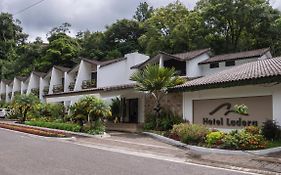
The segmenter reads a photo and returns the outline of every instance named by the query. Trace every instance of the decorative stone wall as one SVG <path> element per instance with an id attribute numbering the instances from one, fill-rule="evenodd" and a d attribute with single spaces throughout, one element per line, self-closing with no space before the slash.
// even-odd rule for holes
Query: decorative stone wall
<path id="1" fill-rule="evenodd" d="M 161 107 L 164 109 L 171 111 L 176 114 L 180 116 L 183 116 L 183 94 L 181 93 L 169 93 L 162 98 L 161 103 Z M 150 95 L 146 95 L 145 98 L 145 117 L 149 115 L 150 114 L 154 113 L 155 111 L 153 110 L 155 106 L 155 102 L 154 98 Z"/>

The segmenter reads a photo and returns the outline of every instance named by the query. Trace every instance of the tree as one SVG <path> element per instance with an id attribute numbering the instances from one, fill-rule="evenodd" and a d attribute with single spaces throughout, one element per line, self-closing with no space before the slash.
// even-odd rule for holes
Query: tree
<path id="1" fill-rule="evenodd" d="M 105 36 L 103 32 L 94 32 L 87 31 L 83 32 L 79 32 L 77 35 L 78 41 L 81 47 L 81 51 L 80 51 L 79 55 L 86 58 L 90 58 L 103 59 L 106 57 L 107 53 L 107 48 L 105 42 Z"/>
<path id="2" fill-rule="evenodd" d="M 258 47 L 260 41 L 264 42 L 270 40 L 274 36 L 271 36 L 270 27 L 273 22 L 280 17 L 280 12 L 274 9 L 270 6 L 268 1 L 264 0 L 223 0 L 225 1 L 217 0 L 200 0 L 195 9 L 197 11 L 202 15 L 206 29 L 208 30 L 208 34 L 206 37 L 210 45 L 215 51 L 217 53 L 224 53 L 250 49 Z M 257 39 L 262 37 L 258 35 L 263 35 L 261 40 Z M 268 44 L 270 42 L 265 42 Z M 269 45 L 265 46 L 268 47 Z"/>
<path id="3" fill-rule="evenodd" d="M 35 96 L 31 94 L 29 95 L 22 94 L 24 95 L 16 95 L 13 100 L 11 104 L 11 105 L 13 112 L 20 115 L 20 122 L 23 123 L 26 121 L 27 117 L 27 113 L 32 110 L 36 103 L 37 104 L 39 101 L 39 99 Z"/>
<path id="4" fill-rule="evenodd" d="M 121 55 L 136 51 L 142 51 L 142 49 L 139 44 L 138 42 L 138 38 L 144 33 L 144 31 L 140 24 L 136 21 L 132 20 L 122 19 L 123 20 L 118 20 L 110 26 L 106 26 L 105 37 L 106 45 L 108 49 L 108 52 L 115 50 L 121 53 Z"/>
<path id="5" fill-rule="evenodd" d="M 147 2 L 141 2 L 137 8 L 137 9 L 134 16 L 132 17 L 136 20 L 140 22 L 143 22 L 149 18 L 150 18 L 153 12 L 153 7 L 151 6 L 149 6 Z"/>
<path id="6" fill-rule="evenodd" d="M 139 42 L 141 46 L 145 48 L 146 53 L 153 55 L 157 54 L 161 49 L 169 53 L 172 53 L 188 49 L 187 46 L 183 46 L 185 49 L 176 50 L 175 48 L 178 44 L 177 42 L 171 40 L 171 36 L 177 26 L 185 21 L 189 14 L 188 9 L 184 5 L 177 1 L 177 2 L 169 4 L 168 6 L 160 8 L 155 10 L 151 17 L 144 22 L 145 33 L 139 38 Z"/>
<path id="7" fill-rule="evenodd" d="M 111 114 L 110 107 L 102 100 L 93 96 L 86 96 L 74 104 L 70 109 L 73 117 L 72 118 L 79 123 L 80 126 L 83 126 L 84 122 L 87 120 L 90 127 L 94 128 L 96 126 L 93 126 L 93 120 L 95 125 L 96 121 L 101 121 L 105 118 L 111 116 Z"/>
<path id="8" fill-rule="evenodd" d="M 77 59 L 80 48 L 80 46 L 75 38 L 73 38 L 69 36 L 64 33 L 56 33 L 58 34 L 54 34 L 48 38 L 49 43 L 46 48 L 46 52 L 44 56 L 40 60 L 36 61 L 36 65 L 37 64 L 39 69 L 42 70 L 46 71 L 54 65 L 59 65 L 67 67 L 72 67 L 74 64 L 75 59 Z"/>
<path id="9" fill-rule="evenodd" d="M 10 69 L 5 69 L 5 65 L 10 65 L 15 62 L 15 61 L 18 57 L 17 52 L 17 47 L 22 45 L 24 44 L 26 40 L 28 35 L 24 33 L 23 33 L 21 25 L 20 27 L 20 22 L 19 20 L 15 20 L 11 14 L 5 13 L 0 13 L 0 63 L 1 65 L 0 70 L 1 74 L 1 78 L 10 78 L 8 74 L 11 74 Z M 10 67 L 13 68 L 13 66 Z"/>
<path id="10" fill-rule="evenodd" d="M 16 61 L 16 63 L 14 67 L 13 73 L 15 76 L 15 74 L 23 76 L 27 76 L 31 72 L 34 70 L 36 70 L 41 71 L 38 64 L 39 60 L 41 61 L 45 54 L 47 46 L 47 44 L 44 44 L 41 38 L 39 37 L 37 37 L 35 41 L 30 43 L 27 43 L 19 47 L 18 46 L 17 53 L 19 56 L 19 57 Z"/>
<path id="11" fill-rule="evenodd" d="M 154 97 L 156 104 L 154 109 L 157 115 L 156 125 L 156 129 L 158 129 L 161 109 L 161 100 L 165 95 L 167 93 L 168 89 L 177 85 L 184 83 L 184 79 L 180 78 L 182 77 L 177 76 L 176 72 L 174 68 L 170 69 L 171 68 L 160 67 L 156 65 L 148 65 L 148 66 L 143 69 L 145 70 L 139 70 L 135 72 L 131 75 L 130 80 L 135 81 L 136 85 L 135 89 L 141 92 L 145 92 L 150 94 Z"/>
<path id="12" fill-rule="evenodd" d="M 64 34 L 69 33 L 70 33 L 70 30 L 71 24 L 70 24 L 66 22 L 64 22 L 64 23 L 57 27 L 52 28 L 51 31 L 49 31 L 46 35 L 47 38 L 49 38 L 56 35 L 57 34 L 62 33 L 66 33 Z"/>
<path id="13" fill-rule="evenodd" d="M 82 131 L 84 123 L 87 121 L 87 114 L 85 110 L 84 110 L 86 106 L 85 107 L 85 103 L 77 102 L 75 103 L 71 106 L 70 105 L 70 110 L 71 114 L 70 117 L 73 121 L 74 122 L 78 124 L 79 124 L 80 128 L 80 131 Z"/>

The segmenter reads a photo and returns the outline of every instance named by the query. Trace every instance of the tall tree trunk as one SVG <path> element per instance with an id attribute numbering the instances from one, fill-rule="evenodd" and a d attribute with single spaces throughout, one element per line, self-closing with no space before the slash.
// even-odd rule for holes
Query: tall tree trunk
<path id="1" fill-rule="evenodd" d="M 156 130 L 160 129 L 159 128 L 159 124 L 161 115 L 161 111 L 160 113 L 161 109 L 160 100 L 157 100 L 157 104 L 155 108 L 154 109 L 156 113 Z"/>

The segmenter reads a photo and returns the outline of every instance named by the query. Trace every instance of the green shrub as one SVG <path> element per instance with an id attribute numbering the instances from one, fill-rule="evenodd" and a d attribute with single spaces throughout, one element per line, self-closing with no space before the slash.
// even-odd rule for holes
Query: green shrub
<path id="1" fill-rule="evenodd" d="M 37 119 L 44 118 L 48 121 L 52 121 L 60 119 L 60 120 L 64 120 L 65 108 L 63 104 L 59 103 L 39 103 L 35 105 L 33 111 L 28 115 L 30 116 L 29 118 Z"/>
<path id="2" fill-rule="evenodd" d="M 120 115 L 122 107 L 121 107 L 122 105 L 121 104 L 122 102 L 120 98 L 116 97 L 117 98 L 112 99 L 110 107 L 111 109 L 112 117 L 109 118 L 109 120 L 114 121 L 120 121 Z"/>
<path id="3" fill-rule="evenodd" d="M 223 148 L 232 149 L 250 150 L 266 148 L 267 144 L 267 142 L 263 135 L 249 132 L 249 130 L 244 129 L 240 131 L 235 131 L 225 135 L 225 136 L 223 139 Z"/>
<path id="4" fill-rule="evenodd" d="M 197 144 L 204 143 L 205 138 L 208 133 L 209 133 L 209 129 L 206 127 L 202 125 L 192 124 L 184 123 L 180 123 L 182 124 L 174 125 L 173 128 L 170 134 L 177 135 L 182 142 L 189 144 Z"/>
<path id="5" fill-rule="evenodd" d="M 259 127 L 255 126 L 249 126 L 244 128 L 245 132 L 247 132 L 254 135 L 261 134 L 261 129 Z"/>
<path id="6" fill-rule="evenodd" d="M 223 143 L 222 139 L 223 139 L 225 135 L 224 133 L 219 131 L 214 131 L 216 132 L 210 132 L 208 135 L 207 133 L 206 140 L 207 145 L 211 147 L 221 145 Z"/>
<path id="7" fill-rule="evenodd" d="M 26 121 L 25 124 L 28 125 L 42 127 L 51 128 L 53 129 L 57 129 L 69 131 L 78 132 L 80 131 L 80 126 L 76 124 L 70 123 L 62 123 L 54 122 L 38 121 Z"/>
<path id="8" fill-rule="evenodd" d="M 105 131 L 105 127 L 104 123 L 100 120 L 97 120 L 93 122 L 92 125 L 90 125 L 88 124 L 83 127 L 84 132 L 88 132 L 86 133 L 94 135 L 99 134 L 103 134 Z"/>
<path id="9" fill-rule="evenodd" d="M 35 96 L 31 94 L 27 95 L 23 94 L 24 95 L 16 95 L 12 101 L 10 107 L 11 108 L 13 117 L 17 116 L 20 122 L 23 123 L 25 122 L 28 116 L 28 113 L 31 112 L 36 104 L 40 102 L 39 101 L 38 97 Z"/>
<path id="10" fill-rule="evenodd" d="M 279 125 L 273 120 L 267 120 L 263 125 L 261 131 L 262 129 L 262 133 L 264 137 L 268 140 L 280 140 L 281 138 L 281 129 Z"/>
<path id="11" fill-rule="evenodd" d="M 167 131 L 172 129 L 173 127 L 173 125 L 178 124 L 183 122 L 183 121 L 182 117 L 175 114 L 170 111 L 162 111 L 160 116 L 161 117 L 157 118 L 156 114 L 150 115 L 147 117 L 144 125 L 144 129 L 147 130 L 156 130 Z M 157 124 L 156 120 L 160 120 L 158 121 L 159 125 L 157 129 L 156 127 L 156 123 Z"/>

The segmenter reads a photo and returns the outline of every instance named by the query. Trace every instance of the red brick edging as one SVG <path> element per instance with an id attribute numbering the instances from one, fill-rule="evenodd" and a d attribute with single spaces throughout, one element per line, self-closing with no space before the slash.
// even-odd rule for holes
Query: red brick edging
<path id="1" fill-rule="evenodd" d="M 18 131 L 31 134 L 42 136 L 49 137 L 66 137 L 68 136 L 64 133 L 56 131 L 53 131 L 41 129 L 33 128 L 26 126 L 21 126 L 13 124 L 4 123 L 0 123 L 0 128 L 2 128 Z"/>

